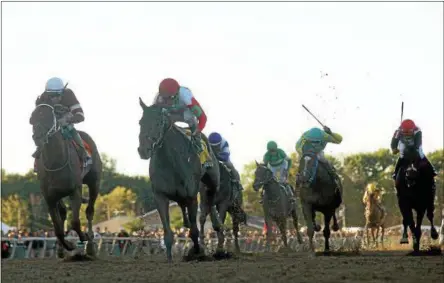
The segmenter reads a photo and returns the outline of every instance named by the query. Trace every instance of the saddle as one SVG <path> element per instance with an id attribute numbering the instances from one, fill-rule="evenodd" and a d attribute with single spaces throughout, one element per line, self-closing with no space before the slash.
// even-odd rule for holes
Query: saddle
<path id="1" fill-rule="evenodd" d="M 86 150 L 90 156 L 92 156 L 92 152 L 91 148 L 88 143 L 84 140 L 82 139 L 83 144 Z M 81 158 L 80 148 L 80 144 L 79 146 L 73 139 L 71 141 L 74 146 L 75 147 L 78 154 L 79 158 Z"/>
<path id="2" fill-rule="evenodd" d="M 204 140 L 205 139 L 200 139 L 201 147 L 199 147 L 192 138 L 192 134 L 190 129 L 188 128 L 183 128 L 176 125 L 172 125 L 188 139 L 194 147 L 196 151 L 196 152 L 199 156 L 201 165 L 203 166 L 207 164 L 208 165 L 209 165 L 211 161 L 211 157 L 209 152 L 208 147 Z"/>

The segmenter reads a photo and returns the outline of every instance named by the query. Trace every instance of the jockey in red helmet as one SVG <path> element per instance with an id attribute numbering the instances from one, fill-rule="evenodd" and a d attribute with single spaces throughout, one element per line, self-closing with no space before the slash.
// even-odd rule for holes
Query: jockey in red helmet
<path id="1" fill-rule="evenodd" d="M 395 181 L 400 168 L 405 166 L 406 160 L 406 156 L 412 156 L 415 160 L 415 167 L 420 168 L 424 168 L 430 170 L 435 177 L 436 173 L 433 166 L 426 157 L 423 151 L 422 144 L 422 132 L 420 128 L 416 126 L 413 120 L 407 119 L 403 120 L 400 126 L 395 132 L 391 142 L 391 148 L 393 153 L 395 154 L 399 152 L 400 156 L 396 164 L 395 171 L 393 177 Z"/>
<path id="2" fill-rule="evenodd" d="M 201 133 L 205 126 L 207 121 L 207 117 L 200 104 L 195 98 L 192 93 L 191 90 L 186 87 L 182 86 L 174 79 L 170 78 L 165 78 L 159 85 L 159 92 L 155 99 L 154 104 L 164 105 L 170 108 L 173 113 L 176 112 L 180 117 L 176 121 L 184 122 L 188 124 L 190 128 L 193 141 L 198 150 L 198 154 L 202 154 L 203 150 L 201 140 Z M 207 168 L 213 166 L 211 160 L 206 160 L 203 165 Z"/>
<path id="3" fill-rule="evenodd" d="M 165 78 L 167 79 L 162 80 L 159 86 L 159 93 L 155 100 L 155 104 L 164 103 L 174 108 L 186 108 L 183 112 L 183 121 L 189 125 L 193 135 L 200 133 L 204 128 L 207 121 L 207 117 L 200 104 L 195 98 L 192 93 L 191 90 L 183 86 L 180 86 L 178 82 L 174 79 L 170 78 Z"/>

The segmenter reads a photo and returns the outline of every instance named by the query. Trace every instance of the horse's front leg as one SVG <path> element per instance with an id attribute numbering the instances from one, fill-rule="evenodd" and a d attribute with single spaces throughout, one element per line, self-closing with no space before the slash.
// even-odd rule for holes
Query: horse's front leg
<path id="1" fill-rule="evenodd" d="M 329 241 L 331 233 L 330 228 L 330 222 L 332 217 L 332 213 L 331 212 L 329 213 L 324 214 L 324 228 L 323 233 L 325 241 L 325 246 L 324 253 L 329 253 L 330 251 Z M 333 212 L 334 214 L 334 211 Z"/>
<path id="2" fill-rule="evenodd" d="M 281 238 L 283 242 L 285 248 L 289 247 L 288 246 L 287 239 L 287 220 L 284 216 L 284 218 L 279 220 L 277 224 L 278 224 L 279 229 L 281 233 Z"/>
<path id="3" fill-rule="evenodd" d="M 200 210 L 201 210 L 199 219 L 201 230 L 200 228 L 200 232 L 199 237 L 202 244 L 206 243 L 205 242 L 205 224 L 207 216 L 209 213 L 207 207 L 202 199 L 199 205 L 200 205 Z"/>
<path id="4" fill-rule="evenodd" d="M 298 221 L 297 208 L 296 204 L 295 204 L 293 209 L 291 213 L 293 221 L 293 224 L 296 231 L 297 240 L 299 244 L 302 244 L 302 237 L 300 233 L 299 228 Z"/>
<path id="5" fill-rule="evenodd" d="M 314 228 L 313 217 L 312 212 L 313 214 L 313 210 L 311 205 L 306 203 L 302 203 L 303 212 L 305 221 L 307 225 L 307 235 L 309 239 L 309 248 L 312 253 L 314 253 L 315 250 L 313 242 L 314 232 Z"/>
<path id="6" fill-rule="evenodd" d="M 193 249 L 188 253 L 193 253 L 197 256 L 203 255 L 205 251 L 203 246 L 199 245 L 199 234 L 199 230 L 197 226 L 197 213 L 198 207 L 197 196 L 195 199 L 191 200 L 187 207 L 187 208 L 189 215 L 191 227 L 190 232 L 190 236 L 193 242 Z M 204 233 L 203 229 L 200 233 L 204 235 Z"/>
<path id="7" fill-rule="evenodd" d="M 270 244 L 271 246 L 272 228 L 272 221 L 271 217 L 266 210 L 265 212 L 264 210 L 264 221 L 266 225 L 267 229 L 266 230 L 266 239 L 265 252 L 269 252 L 271 251 Z"/>
<path id="8" fill-rule="evenodd" d="M 185 228 L 190 228 L 190 223 L 188 215 L 186 209 L 186 205 L 182 203 L 180 205 L 179 203 L 182 212 L 183 218 L 183 223 Z"/>
<path id="9" fill-rule="evenodd" d="M 74 193 L 70 198 L 71 200 L 72 218 L 71 224 L 73 229 L 78 235 L 81 242 L 88 241 L 89 239 L 85 233 L 81 230 L 80 215 L 80 210 L 82 202 L 81 187 L 80 185 L 80 187 L 75 189 Z"/>
<path id="10" fill-rule="evenodd" d="M 224 247 L 225 239 L 224 233 L 224 229 L 219 229 L 219 231 L 217 231 L 218 243 L 217 247 L 217 251 L 223 251 Z M 223 225 L 224 225 L 226 217 L 228 206 L 229 205 L 225 202 L 219 205 L 219 216 Z"/>
<path id="11" fill-rule="evenodd" d="M 164 242 L 166 249 L 167 261 L 172 264 L 172 247 L 174 239 L 173 231 L 172 230 L 170 225 L 169 210 L 169 199 L 165 197 L 165 196 L 161 194 L 155 193 L 154 198 L 156 205 L 162 224 L 164 231 Z"/>
<path id="12" fill-rule="evenodd" d="M 232 215 L 233 229 L 233 234 L 234 238 L 235 250 L 237 253 L 240 253 L 239 239 L 238 238 L 240 222 L 240 218 L 239 213 L 235 211 L 234 213 L 230 213 L 231 217 Z M 230 211 L 233 212 L 233 210 Z"/>

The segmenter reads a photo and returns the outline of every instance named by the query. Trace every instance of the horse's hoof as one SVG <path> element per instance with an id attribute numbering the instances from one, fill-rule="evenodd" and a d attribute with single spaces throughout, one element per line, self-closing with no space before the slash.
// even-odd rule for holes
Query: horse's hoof
<path id="1" fill-rule="evenodd" d="M 321 231 L 321 226 L 318 224 L 314 224 L 314 231 L 317 232 Z"/>
<path id="2" fill-rule="evenodd" d="M 435 227 L 434 226 L 431 230 L 431 238 L 434 240 L 438 239 L 439 235 Z"/>
<path id="3" fill-rule="evenodd" d="M 339 225 L 336 223 L 332 225 L 332 230 L 336 232 L 337 231 L 339 230 Z"/>
<path id="4" fill-rule="evenodd" d="M 400 244 L 408 244 L 409 243 L 408 238 L 403 238 L 400 240 Z"/>

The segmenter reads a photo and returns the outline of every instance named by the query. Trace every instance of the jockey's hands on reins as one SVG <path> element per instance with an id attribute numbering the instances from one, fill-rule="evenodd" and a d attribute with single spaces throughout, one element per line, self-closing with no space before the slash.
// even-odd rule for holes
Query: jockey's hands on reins
<path id="1" fill-rule="evenodd" d="M 66 113 L 63 117 L 58 120 L 59 125 L 61 126 L 65 126 L 71 123 L 72 117 L 73 119 L 73 114 L 71 112 L 67 112 L 69 113 Z"/>
<path id="2" fill-rule="evenodd" d="M 396 154 L 399 153 L 399 149 L 392 149 L 392 154 Z"/>

